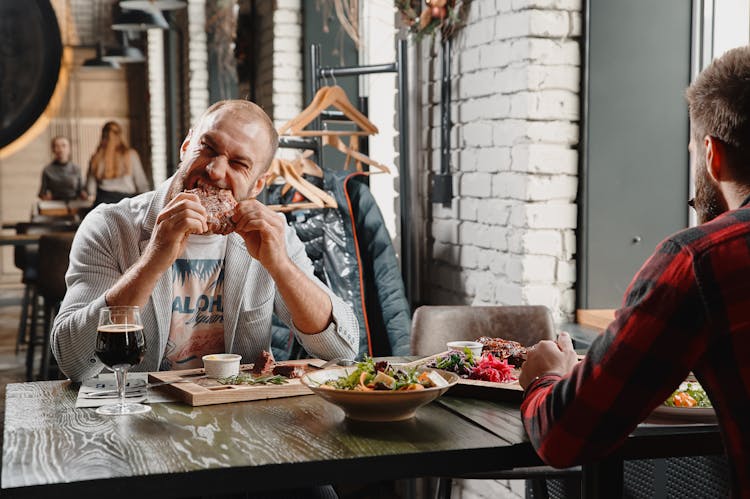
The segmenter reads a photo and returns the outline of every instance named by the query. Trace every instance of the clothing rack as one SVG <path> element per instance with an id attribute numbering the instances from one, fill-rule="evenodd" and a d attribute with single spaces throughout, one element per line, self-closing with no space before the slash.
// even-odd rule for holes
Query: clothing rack
<path id="1" fill-rule="evenodd" d="M 397 48 L 397 57 L 395 62 L 387 64 L 333 67 L 320 67 L 320 44 L 312 44 L 310 48 L 310 95 L 315 96 L 324 80 L 342 77 L 386 73 L 397 73 L 398 97 L 399 168 L 400 233 L 401 245 L 401 270 L 407 301 L 413 307 L 413 293 L 412 270 L 415 264 L 411 241 L 411 213 L 409 201 L 411 190 L 409 163 L 410 152 L 408 139 L 409 127 L 408 105 L 407 48 L 407 40 L 399 40 Z M 322 150 L 320 137 L 293 139 L 282 137 L 278 145 L 283 148 L 312 149 L 320 162 Z M 340 111 L 324 111 L 312 124 L 313 129 L 320 129 L 321 121 L 341 121 L 346 119 Z M 367 99 L 360 96 L 357 107 L 367 116 Z M 364 154 L 369 153 L 367 141 L 362 141 L 360 149 Z"/>

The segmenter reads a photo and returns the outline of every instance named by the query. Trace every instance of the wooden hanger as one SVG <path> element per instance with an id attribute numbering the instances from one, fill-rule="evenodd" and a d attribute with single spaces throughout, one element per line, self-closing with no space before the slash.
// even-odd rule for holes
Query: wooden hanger
<path id="1" fill-rule="evenodd" d="M 287 189 L 293 187 L 308 200 L 304 202 L 274 205 L 267 205 L 271 210 L 282 212 L 290 212 L 300 209 L 323 208 L 338 208 L 336 200 L 326 192 L 304 179 L 297 170 L 293 163 L 287 160 L 278 158 L 274 158 L 268 172 L 266 181 L 268 186 L 272 181 L 281 176 L 287 184 L 281 192 L 286 193 Z"/>
<path id="2" fill-rule="evenodd" d="M 343 153 L 347 155 L 347 158 L 352 158 L 363 163 L 365 163 L 374 167 L 384 173 L 390 173 L 390 169 L 385 165 L 378 162 L 346 145 L 338 136 L 332 135 L 323 135 L 322 140 L 323 144 L 333 147 Z M 349 160 L 347 159 L 347 165 Z"/>
<path id="3" fill-rule="evenodd" d="M 301 170 L 299 171 L 303 174 L 306 174 L 317 177 L 322 178 L 324 175 L 322 168 L 313 161 L 309 159 L 312 154 L 314 154 L 312 150 L 306 150 L 297 160 L 301 166 Z"/>
<path id="4" fill-rule="evenodd" d="M 279 135 L 289 135 L 288 131 L 293 130 L 302 129 L 305 125 L 300 126 L 301 123 L 306 123 L 308 124 L 325 109 L 324 104 L 324 100 L 330 87 L 324 86 L 319 89 L 308 106 L 296 116 L 280 127 L 278 130 Z"/>
<path id="5" fill-rule="evenodd" d="M 339 85 L 323 87 L 318 91 L 310 104 L 298 115 L 283 125 L 278 130 L 279 135 L 311 136 L 330 135 L 373 135 L 378 133 L 377 127 L 350 102 L 345 92 Z M 359 127 L 360 131 L 316 130 L 303 130 L 309 124 L 325 110 L 332 106 L 343 112 L 346 117 Z"/>

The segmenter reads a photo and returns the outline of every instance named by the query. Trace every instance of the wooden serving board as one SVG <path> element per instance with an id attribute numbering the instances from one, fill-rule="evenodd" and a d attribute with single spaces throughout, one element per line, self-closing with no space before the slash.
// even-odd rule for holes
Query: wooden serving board
<path id="1" fill-rule="evenodd" d="M 523 390 L 517 380 L 507 383 L 501 383 L 470 379 L 460 378 L 457 384 L 450 388 L 446 395 L 453 396 L 473 398 L 487 400 L 520 401 L 523 395 Z M 514 377 L 518 377 L 520 370 L 514 368 Z"/>
<path id="2" fill-rule="evenodd" d="M 188 370 L 151 372 L 148 376 L 149 382 L 166 382 L 184 379 L 197 378 L 192 381 L 187 381 L 158 387 L 154 390 L 162 390 L 175 396 L 184 402 L 192 406 L 199 406 L 244 401 L 263 400 L 267 399 L 307 395 L 314 393 L 298 379 L 288 379 L 288 383 L 280 385 L 271 384 L 265 385 L 223 385 L 214 379 L 198 378 L 206 373 L 203 368 Z M 297 365 L 309 370 L 308 363 L 323 362 L 316 359 L 299 360 L 279 362 L 275 365 Z M 239 372 L 248 372 L 252 370 L 253 364 L 242 364 Z"/>

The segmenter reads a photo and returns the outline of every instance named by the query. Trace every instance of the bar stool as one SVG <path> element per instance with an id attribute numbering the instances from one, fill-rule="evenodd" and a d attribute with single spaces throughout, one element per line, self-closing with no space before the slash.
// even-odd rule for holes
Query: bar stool
<path id="1" fill-rule="evenodd" d="M 14 265 L 22 271 L 22 284 L 24 284 L 24 290 L 21 307 L 21 315 L 19 320 L 17 341 L 16 346 L 16 355 L 19 351 L 20 345 L 25 344 L 29 335 L 29 325 L 30 319 L 37 310 L 35 306 L 37 299 L 36 284 L 38 272 L 37 268 L 38 258 L 38 245 L 33 244 L 29 245 L 19 245 L 14 247 Z M 15 230 L 18 235 L 26 234 L 34 230 L 34 226 L 30 223 L 23 222 L 16 224 Z M 33 308 L 30 315 L 29 308 Z"/>
<path id="2" fill-rule="evenodd" d="M 28 346 L 26 371 L 27 379 L 31 381 L 33 377 L 35 349 L 39 345 L 42 349 L 41 363 L 36 380 L 47 380 L 50 376 L 50 337 L 52 324 L 66 291 L 65 274 L 69 264 L 69 256 L 74 234 L 70 232 L 44 234 L 40 236 L 39 245 L 39 253 L 37 291 L 43 302 L 43 327 L 41 337 L 37 337 L 36 317 L 32 317 L 31 335 Z"/>

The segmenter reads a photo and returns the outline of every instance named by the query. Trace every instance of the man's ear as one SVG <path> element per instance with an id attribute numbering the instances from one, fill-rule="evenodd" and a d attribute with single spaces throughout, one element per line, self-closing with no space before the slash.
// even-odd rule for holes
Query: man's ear
<path id="1" fill-rule="evenodd" d="M 192 136 L 193 130 L 189 129 L 188 133 L 185 138 L 180 148 L 180 161 L 182 161 L 185 153 L 190 143 L 190 140 Z"/>
<path id="2" fill-rule="evenodd" d="M 714 137 L 707 135 L 704 139 L 705 157 L 705 161 L 708 174 L 716 183 L 723 181 L 728 180 L 729 176 L 729 171 L 726 165 L 726 152 L 723 143 Z"/>
<path id="3" fill-rule="evenodd" d="M 266 183 L 269 173 L 267 172 L 259 176 L 259 177 L 255 182 L 255 184 L 252 189 L 249 197 L 253 199 L 257 197 L 263 189 L 265 187 Z"/>

